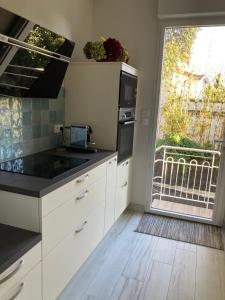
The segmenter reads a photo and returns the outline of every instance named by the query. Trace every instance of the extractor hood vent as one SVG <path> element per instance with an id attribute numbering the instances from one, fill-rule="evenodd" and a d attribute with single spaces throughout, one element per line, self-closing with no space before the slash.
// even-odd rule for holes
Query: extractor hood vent
<path id="1" fill-rule="evenodd" d="M 57 97 L 74 48 L 74 43 L 64 37 L 1 8 L 0 9 L 0 95 L 5 96 L 30 97 L 47 98 L 55 98 Z"/>

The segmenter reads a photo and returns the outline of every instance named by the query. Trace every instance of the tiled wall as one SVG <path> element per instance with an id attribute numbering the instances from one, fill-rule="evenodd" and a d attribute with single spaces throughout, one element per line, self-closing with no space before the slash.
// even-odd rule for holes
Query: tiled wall
<path id="1" fill-rule="evenodd" d="M 53 148 L 60 145 L 62 141 L 61 135 L 57 135 L 53 133 L 53 128 L 54 124 L 64 124 L 64 92 L 62 88 L 58 99 L 32 99 L 10 98 L 0 98 L 0 161 L 4 161 L 21 156 Z"/>

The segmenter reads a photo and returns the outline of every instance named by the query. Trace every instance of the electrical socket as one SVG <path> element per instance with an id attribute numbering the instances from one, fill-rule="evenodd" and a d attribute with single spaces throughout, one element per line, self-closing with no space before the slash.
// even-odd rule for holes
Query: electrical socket
<path id="1" fill-rule="evenodd" d="M 61 133 L 61 128 L 63 128 L 63 124 L 55 124 L 54 127 L 54 134 L 58 134 Z"/>

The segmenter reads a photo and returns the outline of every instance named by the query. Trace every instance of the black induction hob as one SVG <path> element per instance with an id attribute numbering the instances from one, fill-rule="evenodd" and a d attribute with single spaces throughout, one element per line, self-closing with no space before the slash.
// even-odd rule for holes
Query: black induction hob
<path id="1" fill-rule="evenodd" d="M 39 153 L 11 160 L 6 162 L 0 163 L 0 171 L 3 171 L 39 177 L 51 179 L 69 170 L 77 167 L 84 163 L 90 160 L 88 159 L 67 157 L 48 154 L 46 153 Z"/>

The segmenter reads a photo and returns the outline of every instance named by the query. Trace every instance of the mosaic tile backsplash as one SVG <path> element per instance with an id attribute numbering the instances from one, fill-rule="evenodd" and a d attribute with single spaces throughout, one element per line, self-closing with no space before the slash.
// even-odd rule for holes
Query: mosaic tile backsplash
<path id="1" fill-rule="evenodd" d="M 54 134 L 53 130 L 54 124 L 64 124 L 64 110 L 65 106 L 63 89 L 62 89 L 58 98 L 59 99 L 32 99 L 10 98 L 4 97 L 0 98 L 0 162 L 26 155 L 50 149 L 61 145 L 62 141 L 61 135 Z"/>

